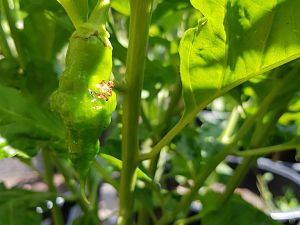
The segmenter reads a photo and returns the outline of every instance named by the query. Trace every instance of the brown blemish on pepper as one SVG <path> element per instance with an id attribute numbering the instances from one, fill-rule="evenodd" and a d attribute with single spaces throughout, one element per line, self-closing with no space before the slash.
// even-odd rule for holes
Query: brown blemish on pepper
<path id="1" fill-rule="evenodd" d="M 96 95 L 98 98 L 105 99 L 107 102 L 110 96 L 112 96 L 112 92 L 114 85 L 113 81 L 106 81 L 102 80 L 99 84 L 96 84 L 96 86 L 99 90 L 99 93 L 96 93 Z"/>

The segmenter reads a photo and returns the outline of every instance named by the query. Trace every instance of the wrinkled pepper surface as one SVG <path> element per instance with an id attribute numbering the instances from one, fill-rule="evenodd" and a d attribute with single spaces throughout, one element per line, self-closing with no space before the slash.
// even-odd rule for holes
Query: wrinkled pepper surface
<path id="1" fill-rule="evenodd" d="M 51 98 L 51 103 L 52 109 L 60 115 L 64 122 L 69 156 L 81 180 L 85 180 L 91 164 L 100 149 L 99 138 L 101 134 L 109 125 L 111 120 L 111 116 L 116 107 L 116 96 L 113 90 L 113 83 L 110 79 L 112 68 L 112 48 L 107 37 L 104 36 L 88 24 L 83 24 L 83 26 L 76 30 L 71 37 L 66 57 L 65 70 L 60 79 L 59 87 L 53 94 Z"/>

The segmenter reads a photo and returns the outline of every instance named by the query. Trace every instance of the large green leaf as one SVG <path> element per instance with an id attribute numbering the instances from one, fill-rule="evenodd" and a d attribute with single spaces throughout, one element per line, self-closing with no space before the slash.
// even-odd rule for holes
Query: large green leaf
<path id="1" fill-rule="evenodd" d="M 191 118 L 200 110 L 215 98 L 223 94 L 234 87 L 248 80 L 253 77 L 275 68 L 300 56 L 300 16 L 299 11 L 300 5 L 300 1 L 290 0 L 273 0 L 265 1 L 255 0 L 251 1 L 239 0 L 191 0 L 191 2 L 196 9 L 200 10 L 205 17 L 199 24 L 198 28 L 191 29 L 186 32 L 182 40 L 180 49 L 181 65 L 181 75 L 183 87 L 183 94 L 185 102 L 185 118 Z"/>

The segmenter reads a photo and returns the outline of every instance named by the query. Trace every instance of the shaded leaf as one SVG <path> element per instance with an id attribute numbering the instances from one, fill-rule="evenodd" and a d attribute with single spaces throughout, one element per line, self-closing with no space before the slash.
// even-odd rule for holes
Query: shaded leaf
<path id="1" fill-rule="evenodd" d="M 4 58 L 0 60 L 0 83 L 3 85 L 14 87 L 20 87 L 20 75 L 18 72 L 19 68 L 18 61 L 14 58 Z"/>
<path id="2" fill-rule="evenodd" d="M 48 145 L 50 143 L 54 144 L 64 137 L 62 125 L 50 112 L 41 109 L 37 105 L 21 94 L 18 90 L 0 85 L 0 133 L 6 140 L 9 145 L 15 148 L 23 151 L 27 154 L 32 156 L 32 155 L 36 154 L 38 147 L 44 144 Z"/>
<path id="3" fill-rule="evenodd" d="M 22 47 L 26 49 L 26 57 L 28 61 L 34 60 L 43 61 L 49 62 L 51 60 L 55 60 L 57 54 L 66 43 L 69 36 L 70 36 L 70 32 L 65 29 L 73 29 L 71 23 L 66 14 L 64 10 L 61 6 L 57 1 L 37 0 L 21 0 L 20 3 L 20 9 L 25 15 L 23 19 L 24 25 L 23 29 L 20 31 Z M 62 30 L 62 27 L 67 28 Z"/>
<path id="4" fill-rule="evenodd" d="M 188 8 L 190 5 L 190 3 L 188 1 L 184 0 L 173 0 L 171 1 L 165 0 L 158 4 L 158 5 L 153 13 L 152 19 L 152 23 L 156 23 L 158 22 L 164 17 L 171 15 L 175 12 Z"/>
<path id="5" fill-rule="evenodd" d="M 33 97 L 36 101 L 38 104 L 49 106 L 48 100 L 51 93 L 55 90 L 58 85 L 57 74 L 55 73 L 53 64 L 45 62 L 46 61 L 40 61 L 36 59 L 34 62 L 30 62 L 24 72 L 23 84 L 22 89 L 23 92 Z"/>
<path id="6" fill-rule="evenodd" d="M 9 190 L 1 189 L 0 194 L 0 218 L 1 224 L 10 225 L 40 225 L 42 220 L 41 214 L 36 213 L 36 207 L 44 204 L 44 200 L 50 200 L 56 197 L 55 195 L 50 193 L 43 193 L 33 192 L 25 190 L 13 189 Z"/>

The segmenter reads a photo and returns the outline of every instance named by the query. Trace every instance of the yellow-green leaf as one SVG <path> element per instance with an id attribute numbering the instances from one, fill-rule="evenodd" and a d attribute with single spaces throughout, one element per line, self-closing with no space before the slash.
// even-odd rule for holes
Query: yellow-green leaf
<path id="1" fill-rule="evenodd" d="M 189 30 L 185 33 L 180 45 L 181 69 L 181 76 L 183 87 L 183 94 L 185 102 L 185 117 L 191 118 L 200 110 L 215 98 L 223 94 L 232 88 L 248 80 L 253 77 L 263 73 L 299 57 L 300 57 L 300 18 L 299 10 L 300 8 L 300 1 L 292 0 L 272 0 L 266 1 L 254 0 L 250 1 L 242 0 L 190 0 L 194 7 L 199 10 L 206 17 L 200 21 L 198 28 L 194 28 Z"/>

